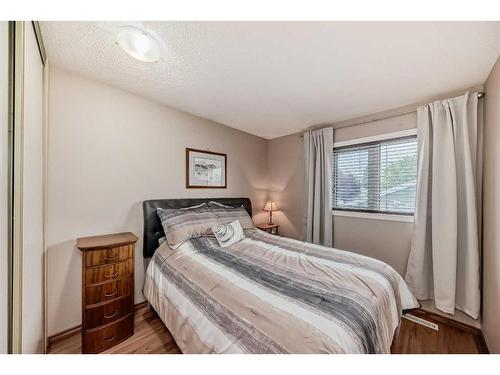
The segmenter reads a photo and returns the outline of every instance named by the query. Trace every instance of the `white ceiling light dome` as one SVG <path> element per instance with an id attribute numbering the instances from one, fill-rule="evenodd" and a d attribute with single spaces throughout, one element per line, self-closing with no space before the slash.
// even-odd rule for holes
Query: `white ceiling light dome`
<path id="1" fill-rule="evenodd" d="M 141 29 L 133 26 L 123 26 L 118 30 L 117 37 L 117 42 L 125 52 L 126 52 L 131 56 L 136 59 L 143 62 L 158 62 L 161 58 L 161 48 L 160 44 L 152 35 Z"/>

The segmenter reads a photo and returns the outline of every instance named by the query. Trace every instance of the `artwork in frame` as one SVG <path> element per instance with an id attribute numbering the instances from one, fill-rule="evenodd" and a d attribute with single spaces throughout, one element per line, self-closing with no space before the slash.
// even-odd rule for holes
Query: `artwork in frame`
<path id="1" fill-rule="evenodd" d="M 226 171 L 227 163 L 227 155 L 220 153 L 189 148 L 186 148 L 186 188 L 227 188 L 227 175 Z"/>

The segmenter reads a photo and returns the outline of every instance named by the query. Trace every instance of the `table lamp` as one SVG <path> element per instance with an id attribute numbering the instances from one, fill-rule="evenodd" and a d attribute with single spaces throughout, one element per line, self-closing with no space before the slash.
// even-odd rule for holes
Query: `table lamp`
<path id="1" fill-rule="evenodd" d="M 276 202 L 272 201 L 268 201 L 265 206 L 264 209 L 264 211 L 269 211 L 269 225 L 273 225 L 272 216 L 273 211 L 275 211 L 279 210 L 278 206 L 277 206 Z"/>

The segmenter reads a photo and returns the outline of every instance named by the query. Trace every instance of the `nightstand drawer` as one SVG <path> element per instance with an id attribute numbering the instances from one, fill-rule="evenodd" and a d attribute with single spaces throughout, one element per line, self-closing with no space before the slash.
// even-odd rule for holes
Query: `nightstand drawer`
<path id="1" fill-rule="evenodd" d="M 127 276 L 131 274 L 133 269 L 133 259 L 129 259 L 129 260 L 117 263 L 115 263 L 105 266 L 101 266 L 90 268 L 85 268 L 85 278 L 87 285 L 104 281 L 108 281 L 115 280 Z"/>
<path id="2" fill-rule="evenodd" d="M 125 339 L 133 334 L 134 321 L 133 314 L 130 314 L 116 322 L 101 328 L 85 331 L 85 337 L 83 349 L 83 353 L 96 353 L 111 347 L 117 343 Z"/>
<path id="3" fill-rule="evenodd" d="M 108 300 L 114 299 L 128 294 L 131 289 L 131 276 L 126 277 L 115 281 L 93 286 L 87 286 L 85 293 L 85 304 L 88 305 L 94 304 Z"/>
<path id="4" fill-rule="evenodd" d="M 132 312 L 133 309 L 131 296 L 129 296 L 95 307 L 86 309 L 86 328 L 89 329 L 95 328 L 115 321 Z"/>
<path id="5" fill-rule="evenodd" d="M 133 257 L 134 245 L 128 245 L 106 249 L 91 251 L 85 253 L 85 266 L 89 267 L 108 264 L 121 261 L 126 260 Z"/>

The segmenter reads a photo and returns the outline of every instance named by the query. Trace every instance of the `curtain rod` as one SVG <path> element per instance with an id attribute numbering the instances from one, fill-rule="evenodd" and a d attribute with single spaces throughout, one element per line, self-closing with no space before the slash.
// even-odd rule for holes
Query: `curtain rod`
<path id="1" fill-rule="evenodd" d="M 337 127 L 334 127 L 334 129 L 338 129 L 348 127 L 365 124 L 368 123 L 386 119 L 390 118 L 404 115 L 412 113 L 417 112 L 417 108 L 413 109 L 399 112 L 391 113 L 393 114 L 383 115 L 378 117 L 374 117 L 366 120 L 362 120 L 358 122 Z M 478 92 L 477 95 L 478 99 L 484 98 L 485 94 L 484 92 Z M 299 137 L 303 137 L 303 133 L 306 131 L 304 131 L 299 134 Z"/>

